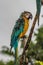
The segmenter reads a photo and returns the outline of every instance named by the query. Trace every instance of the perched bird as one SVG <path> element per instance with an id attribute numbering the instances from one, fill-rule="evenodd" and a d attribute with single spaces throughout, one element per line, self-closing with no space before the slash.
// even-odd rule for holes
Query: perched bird
<path id="1" fill-rule="evenodd" d="M 41 10 L 41 0 L 36 0 L 37 11 L 38 19 L 38 26 L 39 24 L 39 18 Z"/>
<path id="2" fill-rule="evenodd" d="M 19 18 L 16 22 L 11 35 L 11 42 L 10 45 L 12 49 L 14 47 L 15 50 L 18 46 L 18 43 L 20 38 L 24 37 L 24 36 L 28 29 L 29 25 L 29 19 L 31 18 L 32 20 L 32 14 L 30 12 L 26 11 L 22 12 Z"/>

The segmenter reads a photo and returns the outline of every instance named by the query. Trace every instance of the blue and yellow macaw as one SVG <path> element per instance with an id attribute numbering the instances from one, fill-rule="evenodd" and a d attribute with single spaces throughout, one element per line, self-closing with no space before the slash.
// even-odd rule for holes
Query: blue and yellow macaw
<path id="1" fill-rule="evenodd" d="M 18 20 L 17 20 L 12 32 L 11 37 L 11 41 L 10 45 L 11 47 L 10 52 L 11 50 L 14 46 L 15 54 L 15 65 L 19 64 L 17 63 L 18 53 L 18 43 L 20 38 L 24 37 L 24 36 L 28 29 L 29 25 L 29 19 L 31 18 L 32 20 L 32 14 L 30 12 L 26 11 L 22 12 Z"/>
<path id="2" fill-rule="evenodd" d="M 22 12 L 18 20 L 17 20 L 12 32 L 11 37 L 11 41 L 10 45 L 12 49 L 14 47 L 15 50 L 18 46 L 19 39 L 23 37 L 27 31 L 29 26 L 29 19 L 31 18 L 32 20 L 32 14 L 30 12 L 26 11 Z"/>
<path id="3" fill-rule="evenodd" d="M 38 26 L 39 24 L 39 18 L 41 10 L 41 0 L 36 0 L 37 11 L 38 19 Z"/>

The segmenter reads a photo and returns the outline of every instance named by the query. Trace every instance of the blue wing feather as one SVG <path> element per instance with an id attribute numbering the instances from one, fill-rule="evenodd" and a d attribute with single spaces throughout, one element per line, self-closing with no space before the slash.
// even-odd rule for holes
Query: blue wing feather
<path id="1" fill-rule="evenodd" d="M 18 19 L 13 29 L 11 36 L 11 44 L 10 45 L 15 48 L 18 46 L 18 38 L 21 32 L 22 33 L 23 32 L 24 24 L 24 20 L 22 19 Z"/>

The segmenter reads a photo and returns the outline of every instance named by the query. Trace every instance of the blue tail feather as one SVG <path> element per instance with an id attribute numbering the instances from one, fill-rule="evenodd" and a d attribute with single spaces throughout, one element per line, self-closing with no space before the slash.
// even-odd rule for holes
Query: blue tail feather
<path id="1" fill-rule="evenodd" d="M 18 39 L 16 38 L 12 40 L 10 45 L 13 47 L 14 47 L 15 50 L 18 46 Z"/>
<path id="2" fill-rule="evenodd" d="M 14 48 L 15 50 L 18 46 L 18 40 L 16 40 L 14 44 Z"/>

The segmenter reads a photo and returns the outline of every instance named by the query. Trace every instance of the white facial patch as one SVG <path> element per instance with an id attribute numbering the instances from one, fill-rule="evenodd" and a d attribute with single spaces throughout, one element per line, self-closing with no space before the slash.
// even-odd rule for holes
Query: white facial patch
<path id="1" fill-rule="evenodd" d="M 26 19 L 27 18 L 30 16 L 26 15 Z"/>
<path id="2" fill-rule="evenodd" d="M 29 14 L 27 14 L 29 13 L 25 14 L 26 18 L 29 18 Z"/>

